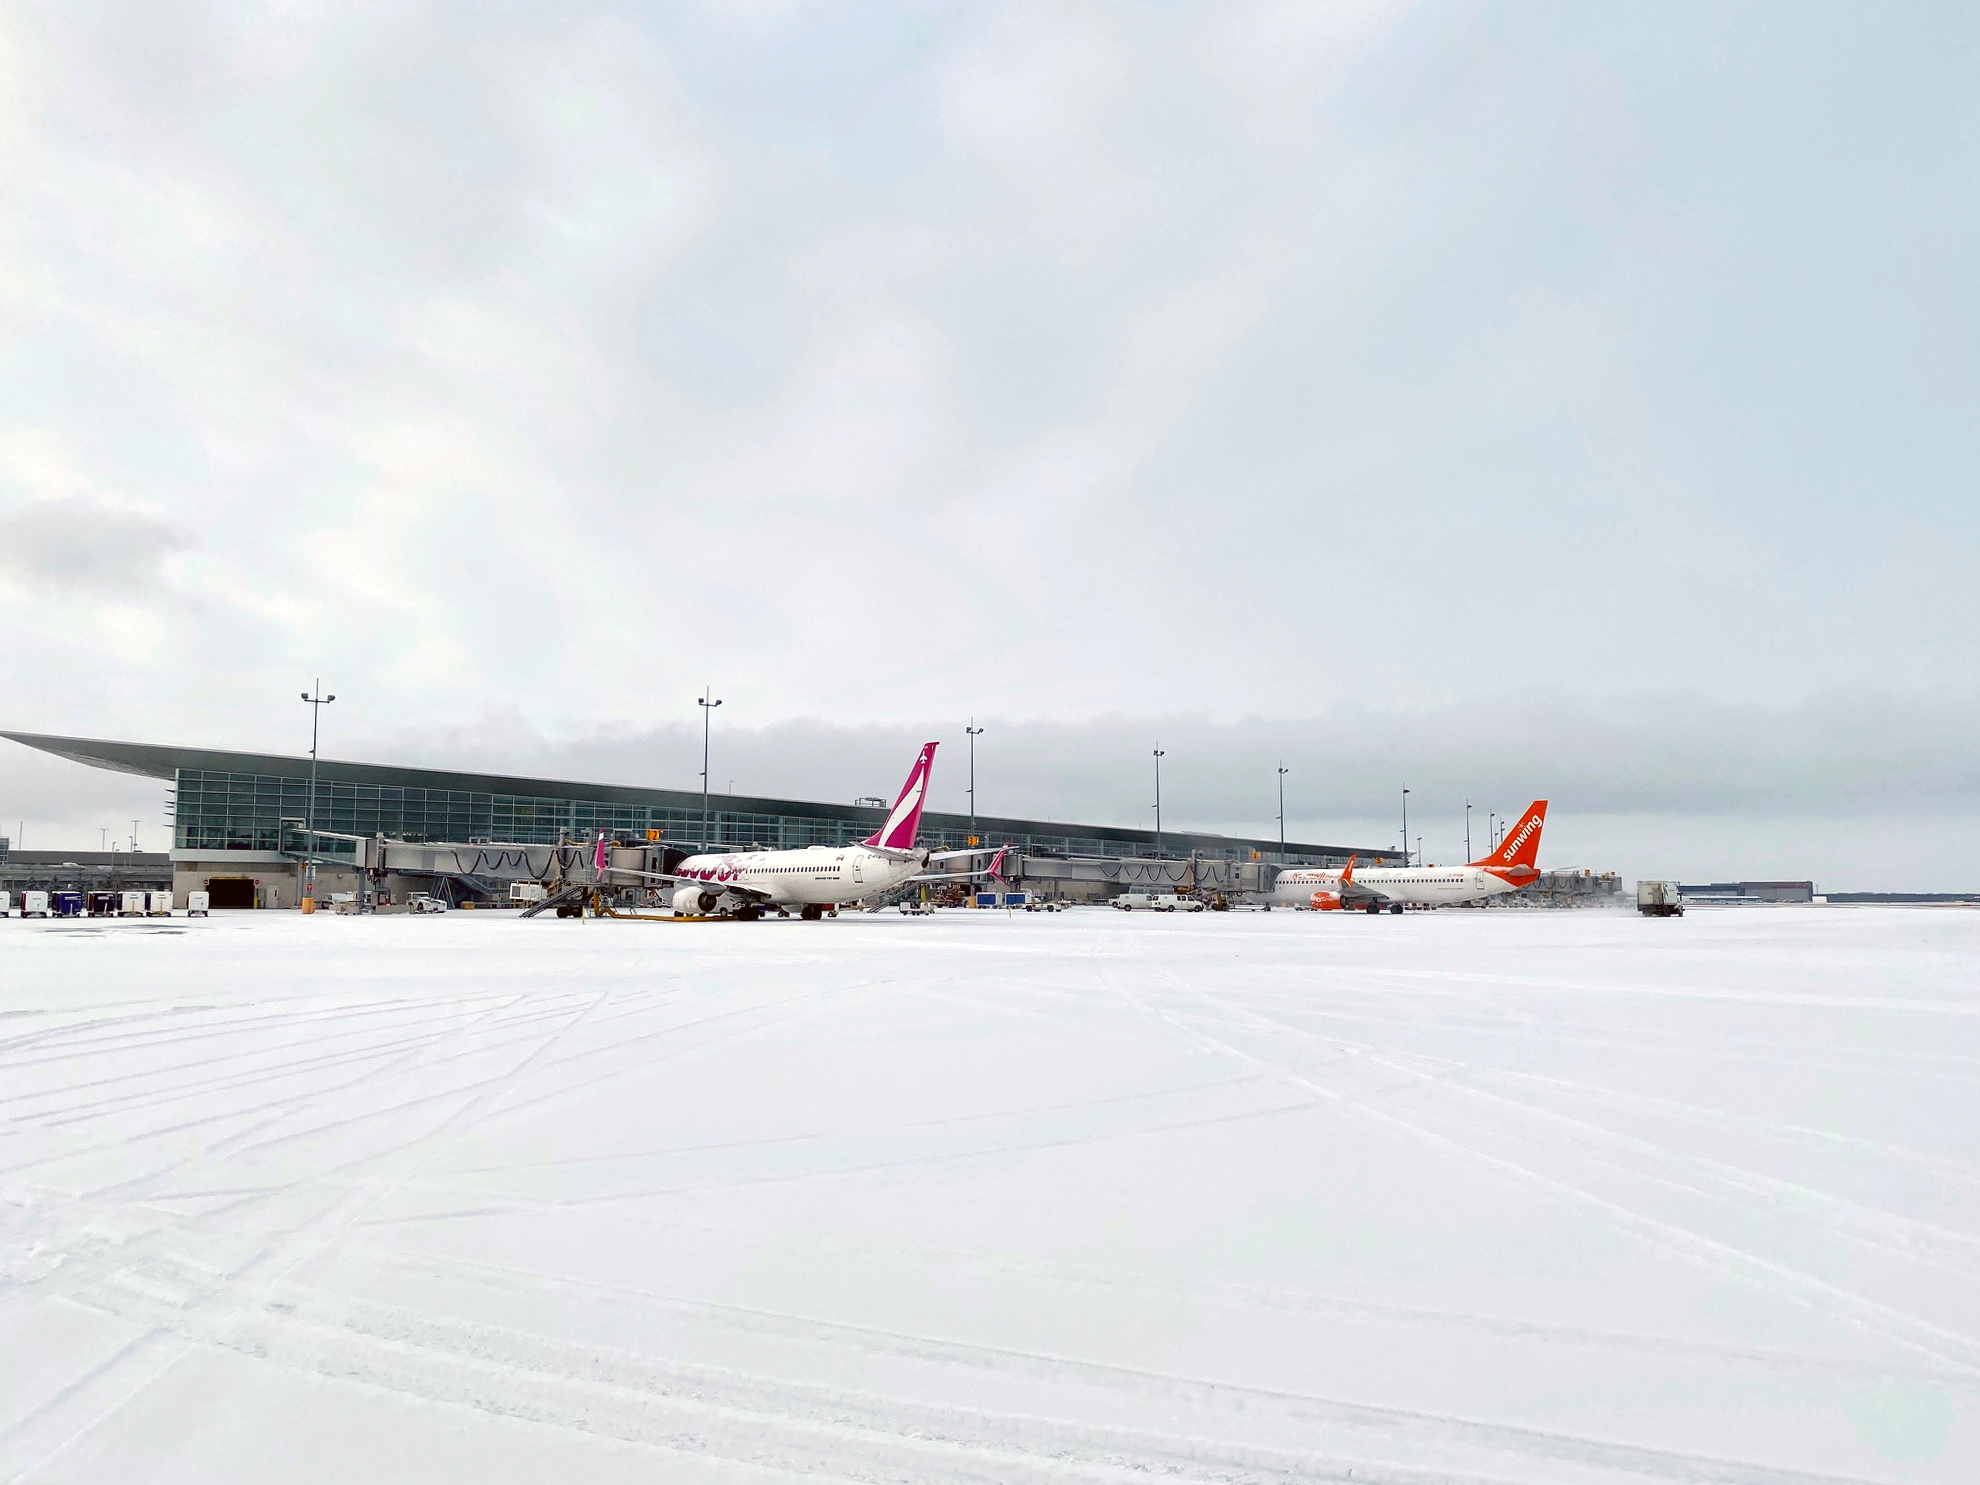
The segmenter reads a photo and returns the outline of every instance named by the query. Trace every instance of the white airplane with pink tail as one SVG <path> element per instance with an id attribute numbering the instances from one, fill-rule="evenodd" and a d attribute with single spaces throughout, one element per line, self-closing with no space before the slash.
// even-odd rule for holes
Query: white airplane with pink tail
<path id="1" fill-rule="evenodd" d="M 990 854 L 987 849 L 933 853 L 915 844 L 937 744 L 929 741 L 922 750 L 886 820 L 874 834 L 857 844 L 840 847 L 816 846 L 793 850 L 698 854 L 682 860 L 671 874 L 645 874 L 675 884 L 673 906 L 675 913 L 756 918 L 767 908 L 799 907 L 801 918 L 813 921 L 838 904 L 877 898 L 909 881 L 937 879 L 924 876 L 929 863 Z M 984 872 L 962 873 L 958 876 L 996 875 L 1004 852 L 1000 848 Z"/>

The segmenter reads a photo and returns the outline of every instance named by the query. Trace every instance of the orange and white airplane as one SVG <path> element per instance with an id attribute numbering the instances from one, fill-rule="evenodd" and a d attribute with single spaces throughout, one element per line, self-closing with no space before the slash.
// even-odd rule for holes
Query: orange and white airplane
<path id="1" fill-rule="evenodd" d="M 1272 903 L 1308 907 L 1320 911 L 1402 912 L 1406 906 L 1438 906 L 1475 901 L 1521 888 L 1539 877 L 1536 861 L 1548 801 L 1536 800 L 1490 855 L 1463 867 L 1369 868 L 1356 873 L 1354 858 L 1342 869 L 1306 869 L 1280 872 L 1268 900 Z"/>

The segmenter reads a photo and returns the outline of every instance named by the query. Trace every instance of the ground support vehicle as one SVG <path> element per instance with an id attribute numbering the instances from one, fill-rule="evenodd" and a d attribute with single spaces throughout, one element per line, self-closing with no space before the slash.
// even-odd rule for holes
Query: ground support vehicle
<path id="1" fill-rule="evenodd" d="M 443 913 L 448 910 L 446 904 L 426 893 L 414 893 L 409 896 L 407 904 L 408 911 L 416 914 Z"/>
<path id="2" fill-rule="evenodd" d="M 1684 911 L 1682 892 L 1675 881 L 1638 881 L 1636 885 L 1636 900 L 1639 913 L 1646 916 L 1681 916 Z"/>
<path id="3" fill-rule="evenodd" d="M 187 917 L 204 917 L 210 915 L 210 893 L 204 890 L 193 890 L 188 893 Z"/>

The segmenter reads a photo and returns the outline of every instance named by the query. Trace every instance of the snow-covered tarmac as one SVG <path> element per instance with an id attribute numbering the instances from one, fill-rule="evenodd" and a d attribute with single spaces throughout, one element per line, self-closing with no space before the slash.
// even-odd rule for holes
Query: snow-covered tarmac
<path id="1" fill-rule="evenodd" d="M 1177 916 L 973 914 L 708 925 L 236 914 L 202 921 L 0 925 L 0 1480 L 282 1482 L 1212 1480 L 1975 1481 L 1980 1458 L 1980 912 L 1809 908 L 1695 913 L 1673 922 L 1603 912 Z"/>

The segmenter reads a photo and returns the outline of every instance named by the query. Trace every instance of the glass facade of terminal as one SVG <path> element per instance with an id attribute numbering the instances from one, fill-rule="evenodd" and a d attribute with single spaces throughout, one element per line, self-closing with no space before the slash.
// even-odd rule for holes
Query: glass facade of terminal
<path id="1" fill-rule="evenodd" d="M 637 803 L 605 798 L 556 797 L 319 777 L 312 815 L 308 776 L 183 768 L 174 772 L 174 844 L 180 850 L 302 850 L 304 843 L 292 822 L 313 819 L 317 831 L 412 841 L 501 842 L 542 845 L 594 839 L 597 832 L 628 840 L 644 840 L 655 830 L 663 842 L 696 848 L 703 837 L 699 796 L 670 794 L 678 803 Z M 849 844 L 873 832 L 881 812 L 869 809 L 838 816 L 815 805 L 816 815 L 726 809 L 719 795 L 711 803 L 707 838 L 716 847 L 786 849 Z M 1135 857 L 1153 854 L 1150 833 L 1124 830 L 1092 836 L 1034 822 L 982 821 L 977 842 L 1011 845 L 1023 852 L 1086 857 Z M 1167 854 L 1251 859 L 1280 860 L 1275 843 L 1177 835 L 1166 837 Z M 930 813 L 924 819 L 919 842 L 933 849 L 956 849 L 972 844 L 967 820 Z M 1316 849 L 1295 846 L 1285 859 L 1310 864 L 1338 864 L 1346 858 Z M 351 847 L 321 840 L 317 848 L 327 855 L 349 854 Z"/>
<path id="2" fill-rule="evenodd" d="M 2 731 L 1 737 L 81 764 L 169 782 L 175 851 L 190 853 L 241 851 L 296 854 L 308 848 L 299 824 L 312 818 L 317 832 L 413 842 L 556 844 L 560 839 L 587 842 L 601 832 L 620 840 L 645 841 L 652 832 L 665 844 L 697 849 L 704 839 L 700 793 L 327 760 L 321 763 L 313 801 L 308 758 Z M 1007 845 L 1027 855 L 1128 858 L 1158 855 L 1305 865 L 1340 865 L 1353 853 L 1367 864 L 1398 860 L 1397 850 L 1290 842 L 1282 854 L 1277 841 L 1169 830 L 1159 842 L 1150 830 L 984 816 L 974 824 L 964 815 L 929 810 L 922 818 L 920 844 L 933 849 Z M 716 849 L 839 847 L 868 837 L 884 819 L 884 807 L 717 795 L 711 799 L 705 839 Z M 323 855 L 353 855 L 355 846 L 319 836 L 313 849 Z"/>
<path id="3" fill-rule="evenodd" d="M 701 812 L 667 807 L 318 779 L 312 812 L 310 780 L 277 775 L 180 770 L 174 785 L 175 844 L 181 849 L 284 849 L 283 821 L 311 820 L 318 831 L 418 841 L 495 841 L 553 845 L 561 838 L 588 840 L 600 832 L 643 840 L 649 830 L 660 830 L 665 841 L 697 839 Z M 735 831 L 826 823 L 711 812 L 711 834 L 720 839 L 744 839 Z M 794 844 L 839 844 L 847 827 L 841 826 L 816 840 L 805 839 Z"/>

